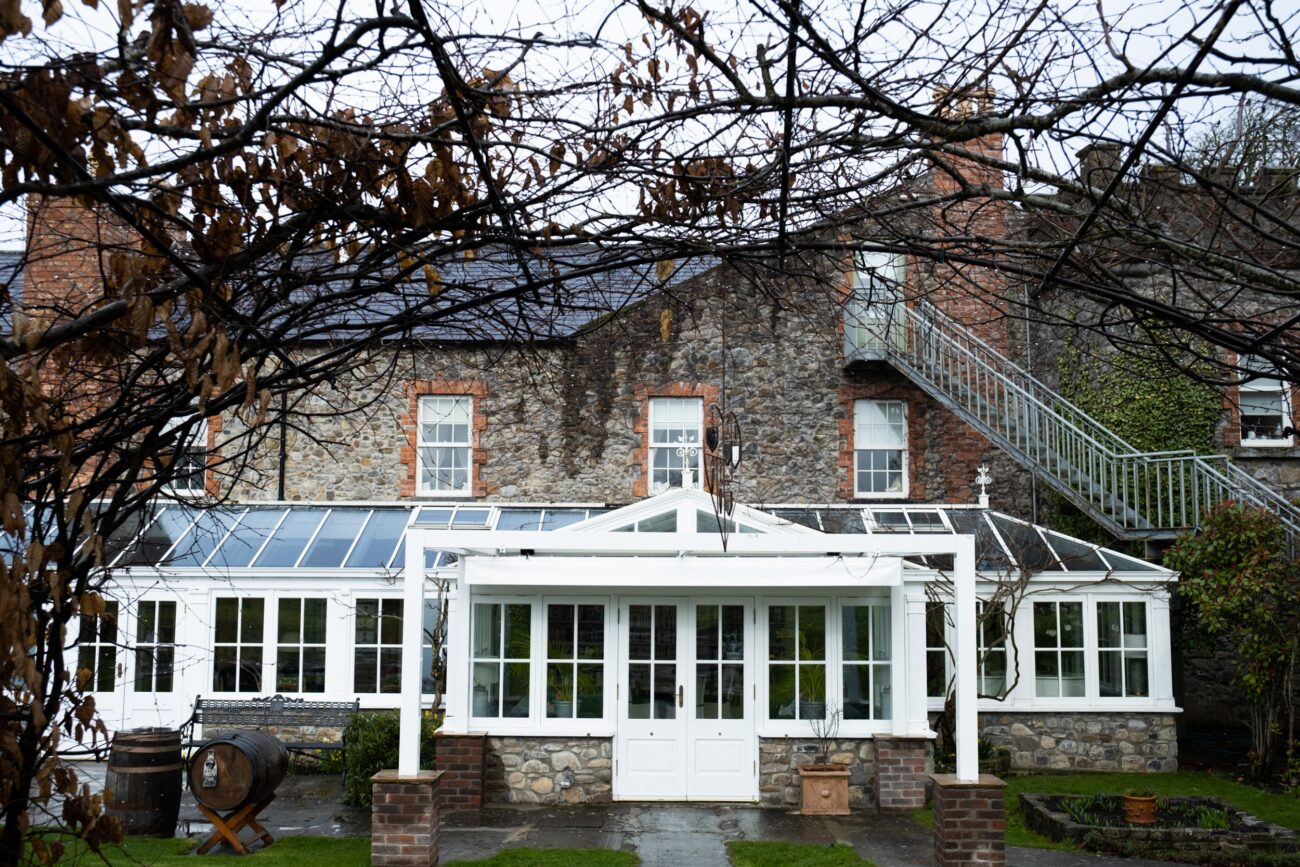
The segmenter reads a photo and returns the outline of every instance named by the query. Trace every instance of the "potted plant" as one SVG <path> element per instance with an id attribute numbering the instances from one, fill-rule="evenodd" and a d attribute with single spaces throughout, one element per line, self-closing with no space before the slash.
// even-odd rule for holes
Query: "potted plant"
<path id="1" fill-rule="evenodd" d="M 825 693 L 825 666 L 818 664 L 799 667 L 799 718 L 811 721 L 821 720 L 826 716 Z"/>
<path id="2" fill-rule="evenodd" d="M 1157 797 L 1154 791 L 1148 789 L 1126 790 L 1122 795 L 1124 816 L 1125 820 L 1132 824 L 1150 825 L 1156 822 Z"/>
<path id="3" fill-rule="evenodd" d="M 573 714 L 573 686 L 571 670 L 566 666 L 557 671 L 553 689 L 554 715 L 559 718 L 571 718 Z"/>
<path id="4" fill-rule="evenodd" d="M 801 783 L 801 814 L 806 815 L 849 815 L 848 788 L 850 771 L 847 765 L 829 763 L 830 752 L 835 746 L 841 715 L 837 708 L 821 716 L 810 718 L 809 723 L 814 739 L 818 741 L 820 749 L 816 762 L 798 766 Z"/>

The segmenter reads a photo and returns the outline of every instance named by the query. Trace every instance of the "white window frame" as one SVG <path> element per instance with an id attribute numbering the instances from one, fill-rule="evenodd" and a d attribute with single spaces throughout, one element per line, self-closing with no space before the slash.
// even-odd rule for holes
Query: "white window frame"
<path id="1" fill-rule="evenodd" d="M 529 602 L 533 605 L 534 645 L 537 650 L 532 661 L 530 676 L 533 687 L 530 699 L 530 719 L 547 732 L 584 732 L 613 729 L 618 697 L 621 693 L 616 662 L 616 646 L 622 634 L 616 630 L 613 600 L 606 596 L 543 596 L 539 597 L 513 599 L 512 603 Z M 573 717 L 549 717 L 547 711 L 547 666 L 551 664 L 547 636 L 547 615 L 549 605 L 601 605 L 604 610 L 604 637 L 603 656 L 600 661 L 604 668 L 603 677 L 602 712 L 600 717 L 577 717 L 576 703 Z M 510 724 L 525 718 L 502 717 L 484 717 L 479 719 L 498 721 L 495 728 L 500 728 L 500 723 Z M 595 664 L 595 659 L 573 661 Z M 475 598 L 474 603 L 483 602 L 485 598 Z M 490 601 L 499 601 L 500 597 L 492 597 Z"/>
<path id="2" fill-rule="evenodd" d="M 904 255 L 883 251 L 863 251 L 854 252 L 849 295 L 846 303 L 844 328 L 846 357 L 851 359 L 856 354 L 882 351 L 890 343 L 906 337 L 902 329 L 893 327 L 896 306 L 902 302 L 906 276 Z"/>
<path id="3" fill-rule="evenodd" d="M 926 667 L 927 699 L 932 709 L 941 708 L 952 686 L 954 670 L 951 648 L 954 630 L 950 620 L 950 602 L 927 599 L 926 606 L 937 605 L 941 614 L 942 646 L 935 646 L 929 643 L 929 626 L 926 627 Z M 1003 684 L 1005 690 L 1011 670 L 1009 660 L 1011 656 L 1010 646 L 1014 638 L 1015 623 L 1007 620 L 1005 605 L 1003 609 L 1003 622 L 1007 628 L 1000 648 L 990 648 L 988 627 L 989 621 L 984 619 L 984 609 L 989 603 L 987 599 L 977 599 L 976 622 L 977 653 L 976 670 L 977 691 L 980 696 L 979 701 L 1003 705 L 1013 697 L 1015 690 L 1005 694 L 1003 699 L 993 698 L 991 692 L 985 689 L 988 676 L 987 665 L 989 654 L 1000 654 L 1004 660 Z M 929 669 L 931 654 L 943 653 L 945 688 L 943 695 L 929 695 Z M 1030 601 L 1048 601 L 1034 599 Z"/>
<path id="4" fill-rule="evenodd" d="M 1095 646 L 1092 655 L 1096 666 L 1097 698 L 1101 701 L 1150 701 L 1155 688 L 1155 675 L 1153 664 L 1152 634 L 1153 630 L 1153 612 L 1148 600 L 1138 598 L 1106 597 L 1092 600 Z M 1102 647 L 1100 637 L 1100 607 L 1104 604 L 1120 605 L 1121 629 L 1121 645 L 1117 647 Z M 1117 696 L 1103 696 L 1100 689 L 1101 659 L 1103 654 L 1119 655 L 1122 684 L 1122 694 Z M 1126 661 L 1139 654 L 1145 657 L 1147 690 L 1145 695 L 1128 695 Z M 1123 641 L 1129 636 L 1124 604 L 1142 605 L 1146 631 L 1142 635 L 1144 642 L 1141 646 L 1130 646 Z"/>
<path id="5" fill-rule="evenodd" d="M 871 724 L 888 723 L 893 720 L 898 693 L 893 654 L 893 607 L 889 598 L 856 601 L 846 600 L 835 606 L 839 631 L 837 648 L 840 656 L 837 667 L 841 696 L 844 696 L 844 683 L 849 667 L 864 667 L 868 669 L 868 696 L 872 715 L 864 719 L 849 719 L 846 714 L 842 719 L 842 724 Z M 845 612 L 855 608 L 866 608 L 871 610 L 868 620 L 870 632 L 868 638 L 868 659 L 850 660 L 844 658 L 844 634 L 843 627 Z M 888 707 L 882 715 L 875 702 L 875 689 L 878 670 L 884 668 L 888 674 Z M 875 631 L 877 627 L 876 610 L 884 611 L 884 621 L 889 632 L 883 658 L 876 658 Z M 843 712 L 845 706 L 842 700 L 839 707 Z"/>
<path id="6" fill-rule="evenodd" d="M 883 499 L 901 499 L 908 497 L 910 485 L 910 467 L 908 441 L 909 425 L 907 401 L 880 399 L 858 399 L 853 402 L 853 461 L 849 470 L 853 475 L 852 480 L 855 498 L 876 500 Z M 885 451 L 901 451 L 901 488 L 896 491 L 879 491 L 863 490 L 860 486 L 860 474 L 858 464 L 860 453 L 870 451 Z M 878 404 L 898 406 L 901 412 L 901 449 L 881 448 L 874 444 L 865 444 L 859 410 L 869 404 Z"/>
<path id="7" fill-rule="evenodd" d="M 1030 634 L 1034 639 L 1030 656 L 1030 681 L 1032 685 L 1031 694 L 1036 701 L 1085 702 L 1096 697 L 1095 687 L 1089 685 L 1095 681 L 1095 673 L 1090 674 L 1090 659 L 1095 655 L 1095 639 L 1090 641 L 1090 623 L 1095 623 L 1095 616 L 1089 599 L 1075 596 L 1063 598 L 1032 598 L 1029 610 Z M 1062 657 L 1066 653 L 1079 653 L 1082 657 L 1083 690 L 1081 694 L 1068 696 L 1059 694 L 1064 683 Z M 1039 647 L 1036 638 L 1036 611 L 1038 605 L 1053 605 L 1056 619 L 1057 643 L 1051 646 Z M 1040 654 L 1055 654 L 1057 659 L 1057 695 L 1038 695 L 1038 684 L 1037 661 Z M 1060 606 L 1066 604 L 1079 605 L 1081 634 L 1077 644 L 1066 645 L 1063 641 Z"/>
<path id="8" fill-rule="evenodd" d="M 405 606 L 403 597 L 391 594 L 358 591 L 351 598 L 352 610 L 349 632 L 349 674 L 348 691 L 355 694 L 374 697 L 400 695 L 400 671 L 405 661 L 402 657 L 402 629 L 399 624 L 397 642 L 383 642 L 383 618 L 390 615 L 385 614 L 385 604 L 398 603 L 402 608 L 402 624 L 406 618 Z M 360 603 L 377 600 L 376 642 L 372 643 L 362 643 L 357 641 L 357 631 Z M 375 690 L 356 689 L 356 666 L 357 652 L 364 649 L 375 649 Z M 395 649 L 399 662 L 398 688 L 388 691 L 382 690 L 382 662 L 385 649 Z"/>
<path id="9" fill-rule="evenodd" d="M 694 474 L 692 487 L 701 488 L 703 483 L 703 428 L 704 400 L 700 397 L 685 397 L 651 396 L 648 400 L 647 448 L 647 475 L 649 492 L 653 494 L 669 489 L 671 485 L 670 479 L 673 472 L 689 467 Z M 665 418 L 669 413 L 668 403 L 684 408 L 689 404 L 694 411 L 695 421 L 693 442 L 680 440 L 657 444 L 655 435 L 658 425 L 663 422 L 689 421 L 685 412 L 673 413 L 674 418 L 670 420 Z M 657 478 L 657 464 L 656 457 L 661 454 L 665 456 L 667 467 L 663 479 Z M 677 449 L 694 447 L 695 456 L 675 454 Z"/>
<path id="10" fill-rule="evenodd" d="M 474 432 L 474 396 L 465 394 L 425 394 L 418 396 L 416 428 L 416 470 L 417 492 L 420 496 L 455 497 L 472 497 L 474 478 L 473 448 Z M 425 476 L 425 449 L 454 449 L 463 454 L 466 477 L 464 487 L 444 487 L 435 479 L 434 484 L 427 484 Z M 443 440 L 425 439 L 426 412 L 438 401 L 448 401 L 455 405 L 463 402 L 465 409 L 465 436 L 464 440 L 453 437 Z"/>
<path id="11" fill-rule="evenodd" d="M 1293 394 L 1290 385 L 1280 376 L 1280 372 L 1267 362 L 1256 357 L 1246 356 L 1240 362 L 1240 367 L 1262 374 L 1262 379 L 1268 380 L 1268 384 L 1262 384 L 1260 379 L 1244 381 L 1239 385 L 1238 402 L 1238 419 L 1241 430 L 1241 445 L 1248 447 L 1279 448 L 1288 448 L 1294 445 L 1294 437 L 1259 437 L 1247 438 L 1244 421 L 1243 400 L 1245 393 L 1261 395 L 1276 394 L 1280 412 L 1282 430 L 1294 425 Z"/>
<path id="12" fill-rule="evenodd" d="M 539 646 L 542 640 L 540 632 L 544 627 L 544 619 L 541 612 L 544 604 L 539 596 L 473 596 L 468 601 L 469 613 L 468 655 L 469 713 L 476 730 L 500 731 L 513 729 L 534 730 L 545 715 L 538 712 L 544 689 L 544 677 L 539 677 Z M 527 716 L 502 716 L 499 695 L 496 715 L 481 716 L 475 713 L 474 694 L 474 670 L 477 663 L 498 665 L 499 683 L 504 684 L 504 666 L 513 663 L 527 663 L 529 667 L 529 678 L 527 694 L 529 705 Z M 501 655 L 497 657 L 482 657 L 475 654 L 475 610 L 478 605 L 498 605 L 503 607 L 500 629 Z M 528 605 L 530 609 L 529 653 L 526 657 L 508 656 L 504 636 L 505 619 L 504 605 Z M 552 722 L 575 724 L 573 720 L 553 720 Z M 606 624 L 608 636 L 608 609 L 607 605 Z M 610 655 L 606 644 L 606 659 Z"/>
<path id="13" fill-rule="evenodd" d="M 231 593 L 213 594 L 211 601 L 212 620 L 210 653 L 211 669 L 208 681 L 212 686 L 212 692 L 223 695 L 256 695 L 267 694 L 266 689 L 268 669 L 267 640 L 271 618 L 269 614 L 273 599 L 268 595 L 235 595 Z M 217 681 L 217 647 L 235 647 L 235 690 L 219 689 Z M 217 641 L 218 618 L 217 614 L 218 602 L 229 599 L 236 603 L 235 642 Z M 247 642 L 242 640 L 245 603 L 259 601 L 263 604 L 262 617 L 262 631 L 260 640 Z M 240 689 L 243 679 L 244 648 L 256 648 L 260 653 L 260 672 L 258 688 L 253 690 Z"/>
<path id="14" fill-rule="evenodd" d="M 760 605 L 759 639 L 755 647 L 758 687 L 758 704 L 755 708 L 756 723 L 763 735 L 808 735 L 810 720 L 799 716 L 799 668 L 821 664 L 825 671 L 824 701 L 827 708 L 839 703 L 840 684 L 838 675 L 839 651 L 838 605 L 836 600 L 830 597 L 763 598 Z M 770 615 L 773 607 L 790 607 L 799 608 L 818 606 L 824 608 L 825 649 L 821 660 L 798 660 L 798 618 L 795 625 L 796 647 L 794 660 L 772 660 L 770 653 L 771 626 Z M 796 669 L 795 694 L 795 717 L 789 718 L 770 716 L 770 670 L 774 663 L 780 665 L 794 665 Z"/>
<path id="15" fill-rule="evenodd" d="M 177 691 L 178 676 L 176 654 L 177 645 L 176 634 L 180 624 L 181 607 L 175 599 L 146 598 L 137 601 L 133 626 L 135 638 L 132 656 L 133 671 L 131 679 L 132 689 L 137 694 L 169 694 Z M 158 689 L 159 667 L 157 654 L 160 648 L 170 649 L 172 657 L 170 668 L 171 686 L 166 689 Z M 170 641 L 163 641 L 159 631 L 164 606 L 172 606 L 172 637 Z M 144 620 L 142 610 L 147 606 L 153 608 L 154 624 L 153 640 L 148 640 L 139 633 Z M 140 662 L 144 653 L 150 654 L 150 661 L 148 679 L 149 686 L 145 689 L 140 689 L 140 679 L 144 672 Z"/>
<path id="16" fill-rule="evenodd" d="M 77 656 L 77 671 L 87 667 L 82 664 L 89 650 L 91 677 L 86 681 L 85 692 L 103 694 L 116 692 L 124 661 L 119 655 L 124 622 L 122 616 L 123 607 L 115 600 L 105 600 L 105 613 L 98 615 L 82 614 L 79 621 Z M 114 627 L 113 638 L 104 641 L 101 623 L 106 619 L 112 620 Z M 107 688 L 101 688 L 105 668 L 107 662 L 108 678 Z M 89 625 L 90 635 L 86 634 Z"/>
<path id="17" fill-rule="evenodd" d="M 274 632 L 268 632 L 268 643 L 273 653 L 275 693 L 286 695 L 321 696 L 329 691 L 329 649 L 331 612 L 329 597 L 310 594 L 296 594 L 289 590 L 275 595 Z M 323 670 L 325 675 L 321 683 L 321 690 L 303 691 L 305 650 L 319 648 L 323 654 Z M 321 642 L 308 642 L 304 640 L 305 607 L 308 601 L 324 604 L 324 635 Z M 281 689 L 280 652 L 282 648 L 298 650 L 298 662 L 297 689 Z M 289 601 L 297 601 L 299 614 L 298 637 L 296 641 L 282 641 L 280 637 L 281 625 L 281 605 Z"/>
<path id="18" fill-rule="evenodd" d="M 175 475 L 163 488 L 166 493 L 175 497 L 199 497 L 206 496 L 208 475 L 207 462 L 211 450 L 209 446 L 209 427 L 207 418 L 199 418 L 187 440 L 182 443 L 179 439 L 172 448 L 169 469 L 174 472 L 175 463 L 191 455 L 199 455 L 202 462 L 202 471 L 189 473 L 184 477 L 187 482 L 197 478 L 197 486 L 190 484 L 180 485 L 181 478 Z M 177 416 L 167 421 L 162 428 L 162 433 L 166 434 L 190 422 L 193 416 Z"/>

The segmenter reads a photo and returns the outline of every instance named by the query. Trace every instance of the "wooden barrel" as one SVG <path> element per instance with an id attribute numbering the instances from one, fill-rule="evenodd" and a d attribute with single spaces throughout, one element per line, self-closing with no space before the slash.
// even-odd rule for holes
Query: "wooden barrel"
<path id="1" fill-rule="evenodd" d="M 113 738 L 106 778 L 105 789 L 111 796 L 107 808 L 108 814 L 117 818 L 125 834 L 141 836 L 171 837 L 175 835 L 179 814 L 184 763 L 181 746 L 181 734 L 177 729 L 145 728 L 117 732 Z"/>
<path id="2" fill-rule="evenodd" d="M 216 811 L 233 811 L 249 803 L 260 802 L 272 794 L 287 772 L 288 752 L 278 739 L 259 731 L 239 731 L 208 740 L 190 758 L 188 777 L 190 790 L 198 802 Z"/>

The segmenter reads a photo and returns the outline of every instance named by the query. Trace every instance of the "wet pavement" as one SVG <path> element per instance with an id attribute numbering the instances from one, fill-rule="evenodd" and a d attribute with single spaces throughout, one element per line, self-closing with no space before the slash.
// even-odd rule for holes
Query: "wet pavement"
<path id="1" fill-rule="evenodd" d="M 778 840 L 825 845 L 846 844 L 881 867 L 920 867 L 932 864 L 932 835 L 907 816 L 883 816 L 867 809 L 847 817 L 804 817 L 792 811 L 733 804 L 618 803 L 599 807 L 492 806 L 479 811 L 444 816 L 440 845 L 442 861 L 485 858 L 507 848 L 606 848 L 637 853 L 644 867 L 702 867 L 727 865 L 726 843 L 733 840 Z M 276 800 L 261 814 L 263 823 L 275 836 L 368 836 L 370 810 L 340 804 L 342 781 L 338 776 L 290 774 L 279 787 Z M 1006 862 L 1014 867 L 1164 867 L 1165 863 L 1012 847 Z M 212 827 L 203 819 L 187 789 L 183 794 L 179 836 L 206 837 Z M 106 765 L 98 762 L 76 762 L 80 777 L 95 789 L 102 788 Z"/>

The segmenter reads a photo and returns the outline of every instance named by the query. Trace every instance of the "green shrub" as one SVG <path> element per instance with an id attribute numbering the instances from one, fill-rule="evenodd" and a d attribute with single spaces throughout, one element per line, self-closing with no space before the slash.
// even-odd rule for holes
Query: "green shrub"
<path id="1" fill-rule="evenodd" d="M 346 770 L 343 803 L 355 806 L 369 806 L 371 802 L 371 777 L 380 770 L 396 768 L 398 761 L 400 718 L 399 711 L 388 711 L 359 713 L 352 717 L 346 728 Z M 421 768 L 431 768 L 434 760 L 436 723 L 428 714 L 422 716 L 421 735 Z"/>

